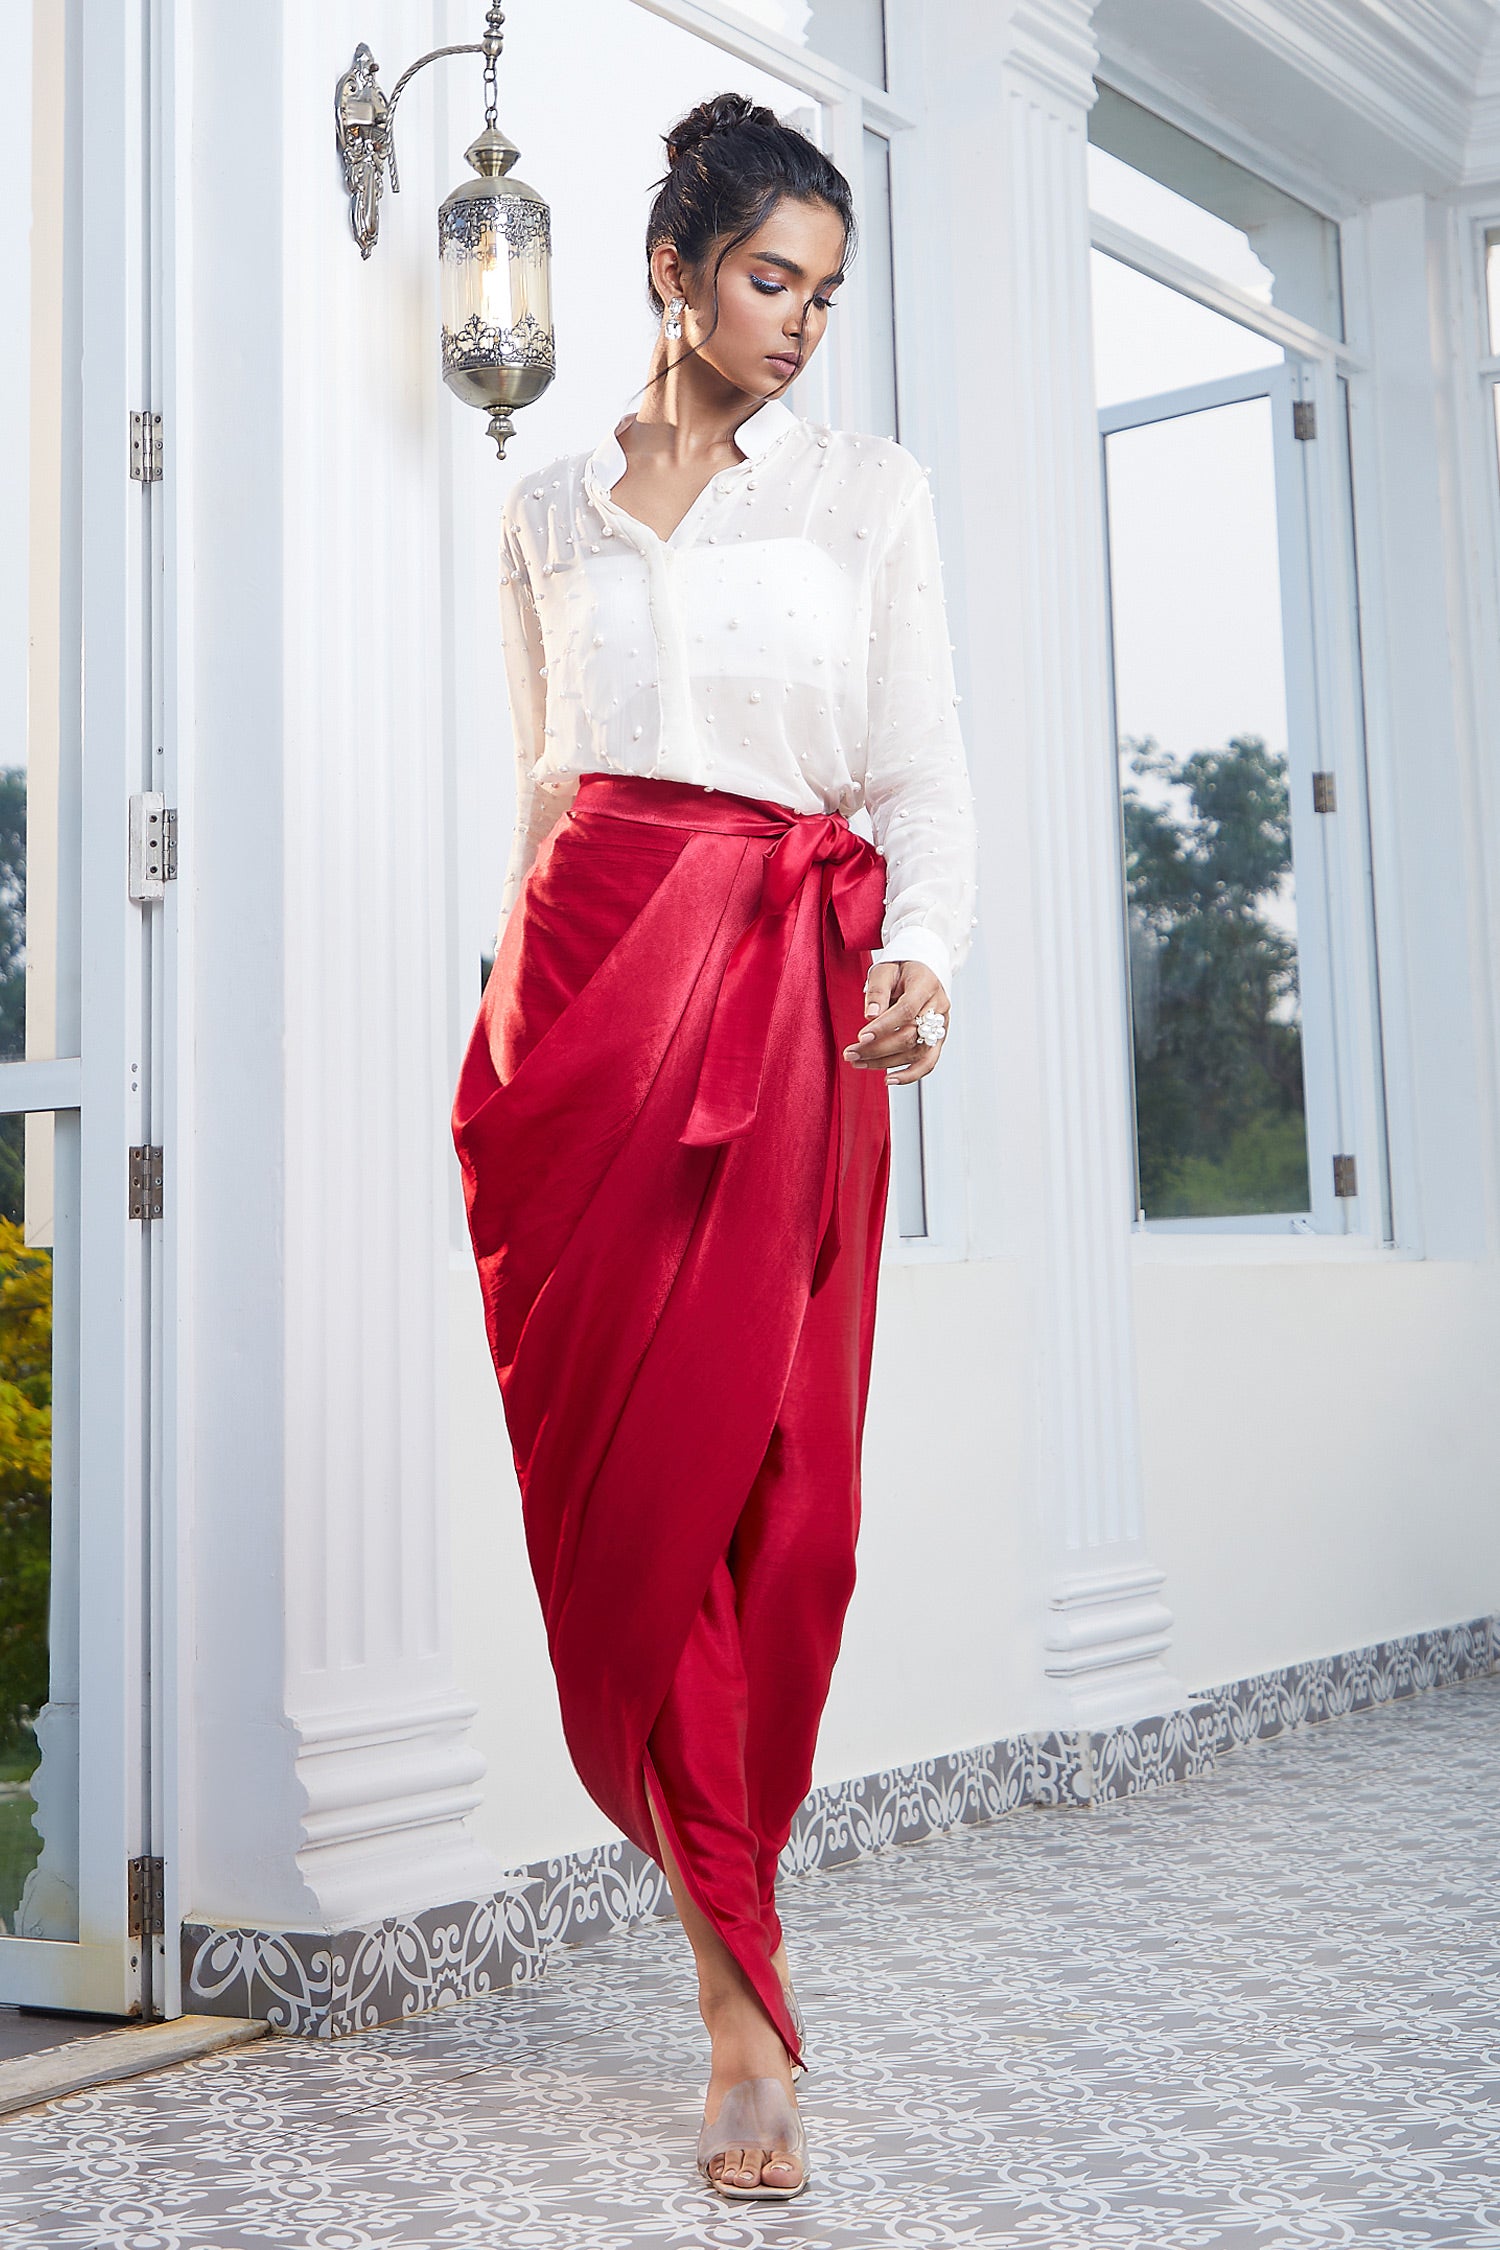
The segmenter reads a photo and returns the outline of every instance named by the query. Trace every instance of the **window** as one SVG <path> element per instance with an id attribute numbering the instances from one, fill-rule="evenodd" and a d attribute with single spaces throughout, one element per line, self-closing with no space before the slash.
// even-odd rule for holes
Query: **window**
<path id="1" fill-rule="evenodd" d="M 1114 94 L 1100 91 L 1099 144 L 1091 150 L 1096 381 L 1105 494 L 1111 648 L 1134 1081 L 1138 1218 L 1155 1228 L 1343 1233 L 1357 1225 L 1361 1194 L 1383 1211 L 1384 1148 L 1356 1146 L 1358 1056 L 1346 1016 L 1345 967 L 1368 968 L 1362 744 L 1358 726 L 1352 571 L 1316 570 L 1314 559 L 1348 552 L 1347 436 L 1338 339 L 1337 236 L 1330 222 Z M 1316 317 L 1323 332 L 1302 349 L 1300 324 Z"/>
<path id="2" fill-rule="evenodd" d="M 703 31 L 612 0 L 579 0 L 570 10 L 544 12 L 514 90 L 523 145 L 528 99 L 541 116 L 583 42 L 594 65 L 578 82 L 577 134 L 602 154 L 620 191 L 601 205 L 590 169 L 548 177 L 556 239 L 574 245 L 557 324 L 566 328 L 566 370 L 521 418 L 498 478 L 472 432 L 449 416 L 442 423 L 447 648 L 443 662 L 449 871 L 449 1062 L 454 1082 L 488 968 L 513 818 L 512 774 L 504 683 L 493 663 L 477 669 L 466 652 L 494 649 L 495 507 L 500 490 L 528 467 L 594 443 L 639 396 L 657 328 L 642 285 L 644 220 L 662 165 L 661 130 L 695 103 L 732 85 L 828 146 L 854 147 L 851 180 L 859 206 L 861 246 L 844 304 L 824 346 L 788 398 L 795 412 L 851 428 L 896 433 L 889 139 L 907 120 L 885 99 L 878 105 L 882 132 L 864 131 L 864 107 L 857 89 L 836 109 L 827 85 L 827 60 L 877 86 L 885 85 L 882 0 L 748 0 L 706 9 Z M 919 1089 L 909 1087 L 894 1100 L 899 1147 L 890 1234 L 918 1242 L 930 1234 Z M 768 71 L 750 22 L 805 51 L 805 72 L 789 54 L 780 73 Z M 450 1245 L 461 1261 L 468 1260 L 467 1226 L 457 1168 L 449 1172 Z"/>
<path id="3" fill-rule="evenodd" d="M 866 318 L 867 407 L 859 425 L 876 434 L 899 438 L 899 410 L 896 357 L 890 146 L 885 137 L 866 126 L 863 133 L 863 192 L 857 207 L 862 239 L 857 265 Z M 930 1233 L 927 1186 L 925 1082 L 920 1081 L 890 1092 L 893 1182 L 890 1206 L 895 1234 L 903 1241 L 924 1240 Z M 868 833 L 868 819 L 862 816 L 854 825 Z"/>

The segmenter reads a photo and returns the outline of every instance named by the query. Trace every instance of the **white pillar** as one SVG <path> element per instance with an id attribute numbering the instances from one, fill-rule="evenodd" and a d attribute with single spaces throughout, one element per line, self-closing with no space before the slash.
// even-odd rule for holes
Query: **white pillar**
<path id="1" fill-rule="evenodd" d="M 928 316 L 950 361 L 956 415 L 934 439 L 945 540 L 964 551 L 968 734 L 980 805 L 986 931 L 1000 1068 L 992 1198 L 1000 1204 L 997 1246 L 1024 1259 L 1035 1311 L 1033 1470 L 1039 1579 L 1036 1692 L 1044 1724 L 1091 1729 L 1176 1707 L 1184 1697 L 1162 1662 L 1172 1623 L 1144 1543 L 1130 1268 L 1133 1180 L 1119 832 L 1107 668 L 1102 508 L 1091 355 L 1085 119 L 1094 95 L 1093 0 L 1004 0 L 1006 4 L 920 12 L 928 85 L 925 235 L 947 261 Z"/>
<path id="2" fill-rule="evenodd" d="M 181 510 L 185 782 L 193 807 L 182 850 L 196 918 L 183 1086 L 193 1205 L 192 1555 L 187 1918 L 211 1924 L 334 1930 L 486 1894 L 502 1873 L 467 1832 L 482 1770 L 451 1661 L 446 1523 L 446 1168 L 450 1160 L 444 900 L 444 640 L 438 416 L 456 411 L 439 381 L 434 208 L 460 170 L 460 145 L 433 132 L 432 73 L 402 102 L 401 198 L 386 197 L 379 245 L 366 263 L 352 238 L 333 145 L 333 86 L 360 37 L 370 40 L 388 88 L 416 55 L 450 37 L 442 7 L 377 0 L 304 8 L 275 0 L 247 24 L 192 11 L 192 85 L 258 84 L 260 125 L 227 168 L 210 116 L 194 145 L 192 244 L 176 277 L 181 401 L 171 442 Z"/>

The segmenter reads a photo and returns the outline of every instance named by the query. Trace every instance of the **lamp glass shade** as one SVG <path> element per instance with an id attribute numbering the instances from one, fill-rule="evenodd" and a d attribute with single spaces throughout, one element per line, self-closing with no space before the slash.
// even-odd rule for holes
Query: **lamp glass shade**
<path id="1" fill-rule="evenodd" d="M 551 381 L 555 367 L 550 285 L 550 216 L 547 203 L 522 181 L 483 176 L 460 186 L 444 201 L 439 213 L 443 369 L 445 382 L 465 403 L 490 411 L 531 403 Z"/>

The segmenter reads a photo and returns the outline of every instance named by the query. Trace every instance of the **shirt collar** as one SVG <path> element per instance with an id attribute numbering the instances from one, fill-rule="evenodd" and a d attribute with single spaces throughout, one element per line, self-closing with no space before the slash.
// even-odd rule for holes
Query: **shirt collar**
<path id="1" fill-rule="evenodd" d="M 758 460 L 800 420 L 780 398 L 770 397 L 735 427 L 733 439 L 750 464 Z M 611 489 L 625 473 L 627 460 L 617 432 L 634 410 L 626 408 L 588 459 L 586 481 L 595 500 L 607 500 Z"/>

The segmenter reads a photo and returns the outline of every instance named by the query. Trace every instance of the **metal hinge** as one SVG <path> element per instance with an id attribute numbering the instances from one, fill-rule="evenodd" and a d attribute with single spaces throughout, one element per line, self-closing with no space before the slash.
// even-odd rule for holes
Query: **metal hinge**
<path id="1" fill-rule="evenodd" d="M 1318 813 L 1334 813 L 1337 809 L 1337 798 L 1336 775 L 1331 771 L 1315 771 L 1312 776 L 1313 808 Z"/>
<path id="2" fill-rule="evenodd" d="M 1292 410 L 1294 439 L 1301 441 L 1316 439 L 1317 434 L 1316 402 L 1298 400 L 1293 402 Z"/>
<path id="3" fill-rule="evenodd" d="M 163 795 L 157 791 L 133 794 L 129 801 L 129 896 L 138 902 L 162 898 L 166 884 L 177 876 L 177 812 L 167 806 Z"/>
<path id="4" fill-rule="evenodd" d="M 161 1217 L 163 1212 L 164 1182 L 163 1148 L 159 1145 L 131 1146 L 129 1153 L 129 1183 L 128 1216 L 133 1219 L 149 1220 Z"/>
<path id="5" fill-rule="evenodd" d="M 130 474 L 132 480 L 147 483 L 161 481 L 163 473 L 162 415 L 149 411 L 133 412 L 130 417 Z"/>
<path id="6" fill-rule="evenodd" d="M 1354 1198 L 1358 1195 L 1356 1158 L 1346 1154 L 1333 1156 L 1334 1192 L 1336 1198 Z"/>
<path id="7" fill-rule="evenodd" d="M 159 1857 L 140 1857 L 128 1861 L 128 1893 L 129 1935 L 142 1938 L 165 1935 L 164 1860 Z"/>

